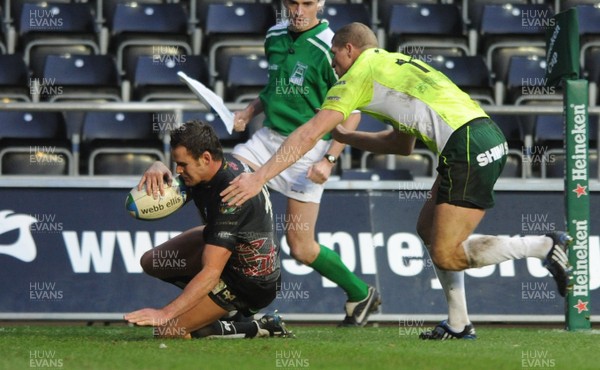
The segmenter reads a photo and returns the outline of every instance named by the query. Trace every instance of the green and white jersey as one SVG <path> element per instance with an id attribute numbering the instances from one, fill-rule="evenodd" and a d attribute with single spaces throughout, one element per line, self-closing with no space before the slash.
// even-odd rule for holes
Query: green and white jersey
<path id="1" fill-rule="evenodd" d="M 479 105 L 442 73 L 422 62 L 400 53 L 391 53 L 381 49 L 373 48 L 365 51 L 359 56 L 351 67 L 329 92 L 321 108 L 342 112 L 345 120 L 351 112 L 356 109 L 371 115 L 401 131 L 415 136 L 423 141 L 429 149 L 438 154 L 442 151 L 451 134 L 466 123 L 476 118 L 488 116 Z"/>
<path id="2" fill-rule="evenodd" d="M 288 23 L 284 22 L 274 26 L 267 32 L 265 43 L 265 51 L 269 64 L 269 81 L 259 96 L 263 105 L 265 116 L 264 125 L 286 136 L 313 117 L 324 101 L 328 90 L 337 82 L 337 77 L 331 66 L 332 60 L 331 43 L 334 33 L 330 28 L 327 21 L 322 21 L 317 26 L 302 33 L 294 40 L 288 30 Z M 328 135 L 322 139 L 330 139 Z"/>

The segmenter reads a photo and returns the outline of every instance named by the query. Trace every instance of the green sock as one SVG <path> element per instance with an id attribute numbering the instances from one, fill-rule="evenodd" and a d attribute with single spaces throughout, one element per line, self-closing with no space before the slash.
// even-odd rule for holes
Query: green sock
<path id="1" fill-rule="evenodd" d="M 323 276 L 334 282 L 339 286 L 347 293 L 349 301 L 354 302 L 360 301 L 366 298 L 368 294 L 368 285 L 360 279 L 346 267 L 337 253 L 322 245 L 320 245 L 320 252 L 316 259 L 309 265 Z"/>

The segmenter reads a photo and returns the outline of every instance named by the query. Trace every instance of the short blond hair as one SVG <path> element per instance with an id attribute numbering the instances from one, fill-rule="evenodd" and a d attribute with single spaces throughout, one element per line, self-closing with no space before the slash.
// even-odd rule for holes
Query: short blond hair
<path id="1" fill-rule="evenodd" d="M 367 26 L 358 22 L 353 22 L 342 27 L 336 32 L 331 43 L 337 47 L 341 47 L 349 43 L 361 50 L 378 47 L 378 41 L 373 31 Z"/>

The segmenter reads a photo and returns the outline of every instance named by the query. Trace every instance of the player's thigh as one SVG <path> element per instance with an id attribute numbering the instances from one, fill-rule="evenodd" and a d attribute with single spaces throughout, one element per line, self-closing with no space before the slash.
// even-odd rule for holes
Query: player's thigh
<path id="1" fill-rule="evenodd" d="M 436 203 L 436 199 L 440 181 L 439 175 L 436 179 L 420 212 L 417 223 L 417 231 L 426 246 L 429 247 L 432 242 L 432 237 L 433 219 Z"/>
<path id="2" fill-rule="evenodd" d="M 158 263 L 156 261 L 170 260 L 182 262 L 178 264 L 178 268 L 185 266 L 185 270 L 186 274 L 191 274 L 199 272 L 201 268 L 202 254 L 204 243 L 203 232 L 204 226 L 200 226 L 187 230 L 156 247 L 148 251 L 143 255 L 141 263 L 145 268 L 156 265 L 167 266 L 170 264 Z"/>

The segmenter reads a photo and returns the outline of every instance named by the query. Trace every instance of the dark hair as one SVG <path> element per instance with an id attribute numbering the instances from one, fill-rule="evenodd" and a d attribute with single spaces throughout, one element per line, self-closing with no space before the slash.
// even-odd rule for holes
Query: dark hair
<path id="1" fill-rule="evenodd" d="M 181 126 L 171 132 L 171 147 L 174 148 L 181 146 L 185 147 L 194 158 L 199 158 L 207 150 L 212 156 L 214 160 L 223 160 L 223 151 L 219 140 L 212 126 L 205 122 L 193 120 L 185 123 Z"/>

